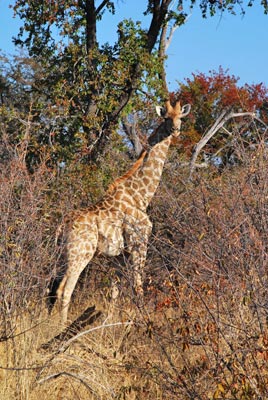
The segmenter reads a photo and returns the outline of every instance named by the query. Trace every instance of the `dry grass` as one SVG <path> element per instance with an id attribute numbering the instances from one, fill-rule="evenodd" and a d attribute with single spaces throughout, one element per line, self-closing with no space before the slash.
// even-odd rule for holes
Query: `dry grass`
<path id="1" fill-rule="evenodd" d="M 46 350 L 39 347 L 58 331 L 55 317 L 54 322 L 45 315 L 23 315 L 16 320 L 16 324 L 18 336 L 1 344 L 1 357 L 2 363 L 0 393 L 2 398 L 36 400 L 42 395 L 55 399 L 196 399 L 228 398 L 235 399 L 254 399 L 267 394 L 268 375 L 267 371 L 268 337 L 267 326 L 264 318 L 254 306 L 253 298 L 246 298 L 243 290 L 234 289 L 237 283 L 230 287 L 224 283 L 219 282 L 212 288 L 208 282 L 194 287 L 188 282 L 179 282 L 180 278 L 173 273 L 166 282 L 165 293 L 152 289 L 147 296 L 145 307 L 137 307 L 131 300 L 120 299 L 114 306 L 106 301 L 96 294 L 91 300 L 103 313 L 93 324 L 76 333 L 72 338 L 54 340 Z M 255 282 L 256 289 L 260 289 L 260 282 Z M 73 312 L 78 311 L 80 307 L 73 307 Z M 247 278 L 241 284 L 242 289 Z"/>

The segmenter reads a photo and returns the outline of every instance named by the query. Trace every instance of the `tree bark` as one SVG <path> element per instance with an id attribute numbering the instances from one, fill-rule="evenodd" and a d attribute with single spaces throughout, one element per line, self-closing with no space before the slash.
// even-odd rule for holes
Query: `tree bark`
<path id="1" fill-rule="evenodd" d="M 89 55 L 90 53 L 95 47 L 97 43 L 97 39 L 96 32 L 97 32 L 96 27 L 96 16 L 95 1 L 93 0 L 86 0 L 85 6 L 86 20 L 86 44 L 87 54 Z"/>

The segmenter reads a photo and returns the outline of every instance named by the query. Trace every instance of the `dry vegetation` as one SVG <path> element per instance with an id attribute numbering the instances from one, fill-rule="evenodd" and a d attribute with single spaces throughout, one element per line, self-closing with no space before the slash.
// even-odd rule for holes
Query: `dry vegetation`
<path id="1" fill-rule="evenodd" d="M 251 152 L 241 149 L 241 165 L 226 170 L 220 174 L 213 168 L 196 172 L 193 182 L 187 181 L 188 171 L 169 163 L 160 188 L 149 211 L 154 222 L 154 232 L 151 238 L 146 270 L 146 293 L 143 304 L 137 303 L 132 291 L 128 265 L 122 267 L 123 261 L 97 258 L 82 275 L 75 293 L 70 317 L 74 319 L 90 305 L 102 312 L 93 322 L 76 331 L 50 339 L 60 331 L 56 314 L 48 316 L 45 298 L 50 279 L 55 276 L 60 252 L 54 240 L 56 228 L 64 213 L 89 201 L 88 187 L 93 186 L 93 196 L 100 195 L 93 184 L 96 176 L 79 172 L 75 167 L 61 174 L 54 173 L 43 163 L 31 176 L 25 169 L 23 157 L 15 156 L 5 148 L 5 161 L 0 170 L 1 195 L 0 270 L 1 321 L 0 344 L 0 398 L 5 400 L 68 399 L 149 399 L 153 400 L 192 399 L 224 399 L 255 400 L 268 398 L 268 320 L 267 307 L 268 276 L 267 272 L 268 158 L 266 146 L 261 143 Z M 120 298 L 113 304 L 109 299 L 111 278 L 116 272 L 116 266 L 120 267 L 118 278 L 121 289 Z"/>

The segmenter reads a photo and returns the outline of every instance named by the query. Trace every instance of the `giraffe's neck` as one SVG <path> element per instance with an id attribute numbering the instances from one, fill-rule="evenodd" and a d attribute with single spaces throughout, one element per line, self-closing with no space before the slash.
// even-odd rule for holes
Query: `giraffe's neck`
<path id="1" fill-rule="evenodd" d="M 164 165 L 167 155 L 172 138 L 170 136 L 159 143 L 154 146 L 149 152 L 147 156 L 144 160 L 142 167 L 137 170 L 132 176 L 125 181 L 125 189 L 128 191 L 138 207 L 144 210 L 147 208 L 155 193 L 159 184 L 162 174 Z"/>

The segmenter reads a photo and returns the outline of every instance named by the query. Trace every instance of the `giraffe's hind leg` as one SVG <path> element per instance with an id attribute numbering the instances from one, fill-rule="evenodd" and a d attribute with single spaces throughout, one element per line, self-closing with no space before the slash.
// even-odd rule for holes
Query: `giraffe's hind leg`
<path id="1" fill-rule="evenodd" d="M 74 290 L 80 275 L 92 258 L 96 250 L 98 238 L 97 227 L 92 226 L 90 232 L 82 229 L 77 232 L 71 232 L 70 239 L 67 246 L 68 255 L 67 260 L 67 269 L 57 291 L 57 296 L 60 306 L 61 322 L 65 324 L 67 320 L 69 304 L 70 304 L 72 294 Z"/>

